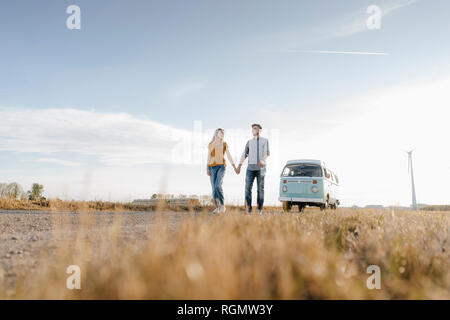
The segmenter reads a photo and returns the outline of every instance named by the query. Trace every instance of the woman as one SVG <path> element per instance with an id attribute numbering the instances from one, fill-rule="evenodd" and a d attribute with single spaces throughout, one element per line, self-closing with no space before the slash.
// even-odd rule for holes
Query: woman
<path id="1" fill-rule="evenodd" d="M 223 178 L 225 173 L 226 162 L 224 158 L 225 152 L 235 171 L 236 169 L 235 165 L 229 151 L 228 145 L 224 141 L 224 130 L 219 128 L 215 130 L 214 136 L 208 146 L 207 176 L 210 176 L 211 186 L 212 184 L 213 201 L 216 208 L 212 213 L 223 213 L 227 210 L 224 205 L 224 199 L 222 187 Z"/>

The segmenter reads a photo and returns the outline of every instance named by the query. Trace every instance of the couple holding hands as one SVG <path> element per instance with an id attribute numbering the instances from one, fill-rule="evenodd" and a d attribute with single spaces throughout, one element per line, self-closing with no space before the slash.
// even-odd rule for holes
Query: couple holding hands
<path id="1" fill-rule="evenodd" d="M 266 168 L 266 158 L 270 155 L 268 141 L 266 138 L 260 137 L 260 133 L 262 129 L 261 125 L 257 124 L 251 125 L 253 137 L 247 142 L 238 167 L 236 167 L 230 153 L 228 145 L 224 140 L 224 129 L 216 129 L 212 140 L 208 146 L 207 174 L 210 178 L 212 188 L 213 200 L 215 207 L 214 213 L 222 213 L 226 211 L 222 186 L 223 179 L 225 172 L 226 163 L 225 158 L 225 154 L 237 174 L 239 174 L 244 161 L 248 157 L 248 163 L 245 181 L 245 199 L 246 209 L 250 214 L 252 211 L 252 186 L 256 177 L 257 183 L 257 204 L 259 213 L 262 213 L 264 198 L 264 180 Z"/>

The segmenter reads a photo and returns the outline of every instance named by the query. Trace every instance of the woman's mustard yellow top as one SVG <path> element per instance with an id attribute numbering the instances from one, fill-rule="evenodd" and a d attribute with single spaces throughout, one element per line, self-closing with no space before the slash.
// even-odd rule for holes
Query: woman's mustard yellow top
<path id="1" fill-rule="evenodd" d="M 224 144 L 217 144 L 209 143 L 208 147 L 210 154 L 210 163 L 207 165 L 210 167 L 222 165 L 226 165 L 225 157 L 224 157 L 227 147 L 226 141 L 222 143 Z"/>

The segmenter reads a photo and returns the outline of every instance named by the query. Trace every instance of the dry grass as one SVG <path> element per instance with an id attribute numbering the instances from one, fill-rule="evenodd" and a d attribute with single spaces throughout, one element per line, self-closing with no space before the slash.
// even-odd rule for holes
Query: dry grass
<path id="1" fill-rule="evenodd" d="M 95 215 L 84 213 L 75 242 L 59 243 L 51 258 L 44 252 L 40 264 L 39 271 L 20 281 L 11 298 L 68 299 L 320 299 L 450 299 L 449 222 L 450 212 L 435 213 L 427 212 L 401 212 L 341 209 L 323 212 L 308 208 L 304 213 L 283 214 L 279 211 L 258 215 L 246 215 L 237 210 L 221 215 L 210 215 L 204 212 L 179 213 L 186 215 L 175 229 L 169 227 L 169 222 L 163 213 L 148 228 L 148 240 L 144 245 L 124 240 L 121 234 L 122 219 L 117 218 L 110 228 L 99 237 L 83 227 L 91 224 Z M 82 289 L 70 291 L 65 286 L 67 265 L 80 265 L 82 272 Z M 369 265 L 378 265 L 381 269 L 381 290 L 369 290 L 366 286 L 367 275 L 366 270 Z M 0 297 L 6 297 L 6 293 L 0 288 Z"/>
<path id="2" fill-rule="evenodd" d="M 450 205 L 430 205 L 423 207 L 422 210 L 429 211 L 450 211 Z"/>
<path id="3" fill-rule="evenodd" d="M 169 210 L 174 211 L 198 211 L 207 210 L 211 211 L 214 207 L 212 205 L 208 206 L 196 205 L 169 205 L 166 201 L 162 200 L 155 205 L 148 205 L 134 204 L 130 202 L 91 201 L 82 201 L 53 199 L 32 201 L 24 199 L 10 199 L 0 198 L 0 210 L 23 210 L 46 211 L 94 212 L 105 211 L 110 212 L 153 211 Z M 244 212 L 244 208 L 237 206 L 228 206 L 233 210 Z M 281 207 L 270 207 L 269 205 L 268 210 L 279 210 Z"/>
<path id="4" fill-rule="evenodd" d="M 139 211 L 150 211 L 155 210 L 157 206 L 151 206 L 135 205 L 131 203 L 125 202 L 92 201 L 77 201 L 73 200 L 69 201 L 64 201 L 59 199 L 55 199 L 36 201 L 25 200 L 7 199 L 0 198 L 0 210 L 27 210 L 50 211 L 60 211 L 83 212 L 92 212 L 103 211 L 116 212 Z M 181 207 L 177 208 L 173 208 L 171 209 L 184 210 L 190 210 L 186 207 Z M 164 208 L 164 204 L 160 203 L 159 208 Z"/>

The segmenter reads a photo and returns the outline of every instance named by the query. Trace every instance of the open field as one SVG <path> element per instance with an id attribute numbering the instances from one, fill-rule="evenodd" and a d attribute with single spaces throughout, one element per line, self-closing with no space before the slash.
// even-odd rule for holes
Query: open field
<path id="1" fill-rule="evenodd" d="M 96 201 L 64 201 L 57 199 L 52 199 L 40 201 L 41 200 L 36 201 L 12 199 L 6 199 L 0 198 L 0 210 L 27 210 L 50 211 L 68 211 L 72 212 L 87 211 L 95 212 L 100 211 L 116 212 L 133 211 L 151 211 L 157 208 L 150 206 L 134 205 L 130 203 Z"/>
<path id="2" fill-rule="evenodd" d="M 308 299 L 450 299 L 449 212 L 426 212 L 343 209 L 324 211 L 309 209 L 302 213 L 282 214 L 279 209 L 272 209 L 261 215 L 247 215 L 238 210 L 229 210 L 225 215 L 212 215 L 204 211 L 109 212 L 17 211 L 0 211 L 0 298 L 87 299 Z M 66 284 L 68 265 L 78 265 L 81 269 L 81 290 L 67 290 Z M 369 290 L 365 283 L 369 276 L 366 272 L 369 265 L 378 265 L 381 270 L 381 290 Z"/>

